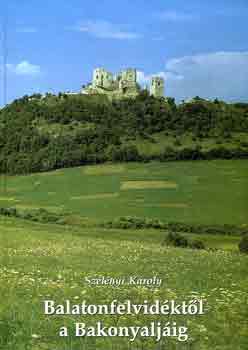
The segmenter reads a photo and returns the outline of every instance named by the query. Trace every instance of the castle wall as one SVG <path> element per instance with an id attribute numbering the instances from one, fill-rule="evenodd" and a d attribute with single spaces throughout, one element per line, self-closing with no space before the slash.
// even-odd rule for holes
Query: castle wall
<path id="1" fill-rule="evenodd" d="M 111 98 L 133 98 L 137 96 L 141 90 L 141 88 L 137 82 L 137 74 L 136 69 L 129 68 L 121 72 L 114 78 L 112 74 L 103 68 L 98 68 L 94 70 L 92 83 L 82 90 L 81 93 L 88 94 L 104 94 Z M 156 97 L 164 97 L 164 82 L 163 78 L 159 77 L 153 77 L 152 80 L 150 90 L 150 94 Z"/>
<path id="2" fill-rule="evenodd" d="M 93 81 L 92 83 L 93 87 L 100 87 L 108 89 L 111 89 L 113 85 L 113 74 L 107 71 L 103 68 L 98 68 L 94 70 L 93 75 Z"/>
<path id="3" fill-rule="evenodd" d="M 121 78 L 123 81 L 127 81 L 130 84 L 136 84 L 137 78 L 137 76 L 136 69 L 129 68 L 121 72 Z"/>

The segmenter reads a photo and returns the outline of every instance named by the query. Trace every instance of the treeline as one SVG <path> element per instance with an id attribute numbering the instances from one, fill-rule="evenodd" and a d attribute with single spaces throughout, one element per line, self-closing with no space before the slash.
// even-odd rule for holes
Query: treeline
<path id="1" fill-rule="evenodd" d="M 225 224 L 221 225 L 212 225 L 194 224 L 171 222 L 164 222 L 158 219 L 145 218 L 139 217 L 126 216 L 124 217 L 120 217 L 109 221 L 102 224 L 105 228 L 114 229 L 157 229 L 180 233 L 189 233 L 221 235 L 243 235 L 248 234 L 247 228 L 235 225 L 229 225 Z"/>
<path id="2" fill-rule="evenodd" d="M 163 162 L 172 161 L 228 159 L 248 159 L 248 149 L 240 147 L 229 149 L 221 146 L 212 148 L 204 151 L 199 147 L 188 147 L 178 150 L 171 147 L 166 147 L 160 154 L 148 155 L 140 153 L 135 145 L 126 145 L 116 146 L 112 145 L 109 147 L 104 148 L 101 143 L 102 139 L 99 139 L 99 143 L 94 143 L 91 145 L 74 144 L 72 139 L 68 139 L 68 143 L 65 138 L 53 141 L 46 147 L 31 151 L 6 153 L 4 151 L 0 156 L 0 169 L 1 173 L 10 174 L 25 174 L 55 170 L 55 169 L 86 165 L 93 165 L 108 162 L 130 162 L 134 161 L 139 162 L 159 161 Z"/>
<path id="3" fill-rule="evenodd" d="M 35 209 L 28 209 L 20 210 L 13 207 L 8 208 L 0 207 L 0 216 L 13 217 L 35 222 L 65 225 L 72 225 L 86 227 L 98 226 L 110 229 L 133 229 L 137 230 L 148 229 L 155 229 L 178 233 L 192 233 L 202 235 L 200 234 L 223 235 L 231 235 L 244 236 L 248 234 L 248 231 L 246 227 L 235 225 L 219 224 L 213 225 L 193 224 L 173 222 L 165 222 L 154 218 L 134 217 L 130 216 L 118 217 L 112 220 L 104 222 L 98 224 L 88 223 L 81 217 L 82 220 L 71 221 L 70 219 L 71 213 L 66 213 L 50 212 L 43 208 Z"/>
<path id="4" fill-rule="evenodd" d="M 248 104 L 241 103 L 229 104 L 216 100 L 212 102 L 197 98 L 190 102 L 177 105 L 173 98 L 159 99 L 149 96 L 146 92 L 142 92 L 136 99 L 127 99 L 116 101 L 109 101 L 103 96 L 73 96 L 61 94 L 57 96 L 47 94 L 44 98 L 40 95 L 26 96 L 13 102 L 0 111 L 0 173 L 21 174 L 44 171 L 87 164 L 94 164 L 107 161 L 148 161 L 152 158 L 145 155 L 140 155 L 135 145 L 130 142 L 138 138 L 149 139 L 150 135 L 162 131 L 171 132 L 178 137 L 186 132 L 190 132 L 197 138 L 216 137 L 226 139 L 231 136 L 231 132 L 248 132 Z M 173 160 L 227 158 L 247 158 L 248 145 L 242 145 L 231 150 L 220 146 L 206 152 L 197 147 L 185 148 L 178 150 L 166 147 L 156 158 L 162 161 Z"/>
<path id="5" fill-rule="evenodd" d="M 118 147 L 112 149 L 111 156 L 105 160 L 109 160 L 121 162 L 130 161 L 141 161 L 146 162 L 154 160 L 162 161 L 192 160 L 202 160 L 225 159 L 248 159 L 248 148 L 241 146 L 229 149 L 223 146 L 219 146 L 213 147 L 208 150 L 203 150 L 201 146 L 191 147 L 185 147 L 181 149 L 176 149 L 168 146 L 163 149 L 160 154 L 148 155 L 143 154 L 141 155 L 135 145 L 126 146 Z"/>

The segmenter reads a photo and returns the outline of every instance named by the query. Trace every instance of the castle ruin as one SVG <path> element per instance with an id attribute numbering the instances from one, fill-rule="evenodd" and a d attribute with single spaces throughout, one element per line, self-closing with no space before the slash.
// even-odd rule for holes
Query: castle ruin
<path id="1" fill-rule="evenodd" d="M 142 90 L 141 86 L 137 83 L 137 74 L 136 69 L 130 68 L 122 71 L 115 76 L 103 68 L 96 68 L 93 73 L 93 81 L 86 86 L 82 88 L 81 93 L 84 94 L 102 94 L 106 95 L 110 98 L 133 98 L 137 96 Z M 160 77 L 152 77 L 151 82 L 150 91 L 150 95 L 157 97 L 164 97 L 164 79 Z"/>

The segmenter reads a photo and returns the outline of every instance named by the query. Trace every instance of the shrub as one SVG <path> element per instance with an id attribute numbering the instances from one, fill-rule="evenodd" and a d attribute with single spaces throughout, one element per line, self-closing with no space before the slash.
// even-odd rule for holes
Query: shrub
<path id="1" fill-rule="evenodd" d="M 193 240 L 191 241 L 189 240 L 184 236 L 180 234 L 175 232 L 169 231 L 169 232 L 165 240 L 166 243 L 175 247 L 187 248 L 198 249 L 205 249 L 205 246 L 203 242 L 199 240 Z"/>
<path id="2" fill-rule="evenodd" d="M 239 244 L 239 249 L 241 253 L 245 253 L 248 254 L 248 234 L 247 234 L 243 236 Z"/>
<path id="3" fill-rule="evenodd" d="M 177 156 L 177 153 L 172 147 L 168 146 L 167 147 L 166 146 L 164 150 L 160 155 L 160 160 L 163 161 L 171 161 L 176 160 Z"/>
<path id="4" fill-rule="evenodd" d="M 205 246 L 203 242 L 199 240 L 192 240 L 189 245 L 190 248 L 195 249 L 203 249 L 201 250 L 205 249 Z"/>
<path id="5" fill-rule="evenodd" d="M 109 147 L 107 154 L 107 159 L 113 161 L 123 162 L 130 161 L 138 161 L 140 160 L 140 156 L 137 147 L 134 145 L 125 145 L 120 147 L 118 146 L 113 146 Z"/>
<path id="6" fill-rule="evenodd" d="M 188 247 L 189 243 L 187 239 L 184 236 L 177 233 L 173 232 L 170 231 L 167 236 L 166 238 L 166 242 L 176 247 Z"/>
<path id="7" fill-rule="evenodd" d="M 243 140 L 239 141 L 240 146 L 243 147 L 247 148 L 248 146 L 248 142 L 246 141 L 241 141 Z"/>
<path id="8" fill-rule="evenodd" d="M 0 208 L 0 215 L 13 217 L 17 217 L 17 210 L 14 208 Z"/>
<path id="9" fill-rule="evenodd" d="M 124 228 L 134 228 L 132 229 L 141 228 L 151 228 L 165 230 L 173 232 L 184 233 L 207 234 L 218 235 L 216 234 L 225 235 L 239 235 L 248 234 L 246 227 L 242 227 L 233 225 L 206 225 L 192 224 L 173 222 L 164 222 L 154 218 L 150 218 L 126 216 L 127 217 L 117 217 L 114 219 L 107 222 L 103 222 L 102 226 L 109 228 Z"/>
<path id="10" fill-rule="evenodd" d="M 182 143 L 179 138 L 176 138 L 174 142 L 174 146 L 181 146 L 182 144 Z"/>

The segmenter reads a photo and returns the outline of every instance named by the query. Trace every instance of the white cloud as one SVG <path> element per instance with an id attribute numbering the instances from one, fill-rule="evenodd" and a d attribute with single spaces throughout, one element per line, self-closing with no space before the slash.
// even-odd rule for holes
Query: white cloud
<path id="1" fill-rule="evenodd" d="M 190 56 L 186 56 L 169 60 L 166 64 L 165 71 L 183 77 L 183 79 L 178 80 L 172 79 L 168 82 L 167 89 L 168 94 L 176 97 L 179 99 L 187 99 L 199 95 L 206 98 L 213 98 L 217 97 L 226 100 L 248 100 L 248 52 L 216 52 L 212 53 L 200 54 Z"/>
<path id="2" fill-rule="evenodd" d="M 183 76 L 182 75 L 171 72 L 163 72 L 163 71 L 152 74 L 147 75 L 142 71 L 137 71 L 137 80 L 139 84 L 144 85 L 149 85 L 153 76 L 156 76 L 164 78 L 165 81 L 172 80 L 182 80 L 183 78 Z"/>
<path id="3" fill-rule="evenodd" d="M 248 52 L 213 52 L 215 53 L 198 54 L 189 56 L 185 56 L 168 60 L 165 65 L 165 70 L 154 74 L 147 75 L 142 71 L 137 72 L 137 76 L 138 82 L 142 85 L 148 85 L 152 76 L 162 76 L 165 80 L 165 87 L 166 95 L 174 97 L 178 100 L 187 99 L 197 96 L 213 99 L 216 97 L 227 101 L 248 101 Z"/>
<path id="4" fill-rule="evenodd" d="M 78 31 L 87 33 L 98 38 L 105 39 L 117 39 L 121 40 L 130 39 L 137 39 L 141 37 L 141 35 L 137 33 L 133 32 L 127 31 L 122 30 L 111 23 L 107 21 L 92 21 L 88 21 L 82 22 L 77 26 L 74 29 Z"/>
<path id="5" fill-rule="evenodd" d="M 162 20 L 174 22 L 189 21 L 193 20 L 197 17 L 196 16 L 190 13 L 181 12 L 177 11 L 163 11 L 156 14 L 157 17 Z"/>
<path id="6" fill-rule="evenodd" d="M 146 74 L 142 71 L 137 71 L 137 82 L 141 85 L 147 85 L 149 83 L 150 77 L 149 75 L 144 75 Z"/>
<path id="7" fill-rule="evenodd" d="M 24 61 L 21 62 L 17 64 L 7 64 L 7 67 L 10 72 L 15 74 L 18 75 L 34 76 L 42 74 L 41 73 L 41 67 L 38 65 L 31 64 L 30 62 L 24 60 Z"/>

